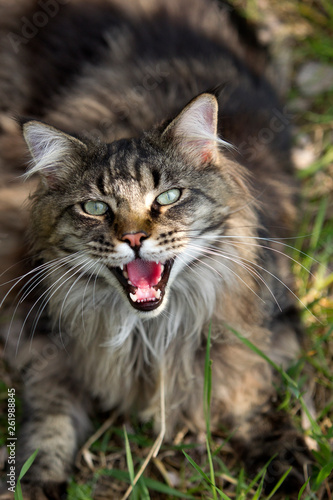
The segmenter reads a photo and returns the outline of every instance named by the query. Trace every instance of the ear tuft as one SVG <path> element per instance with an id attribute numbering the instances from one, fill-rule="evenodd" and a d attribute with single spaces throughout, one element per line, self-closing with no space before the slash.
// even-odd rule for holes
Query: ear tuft
<path id="1" fill-rule="evenodd" d="M 68 171 L 73 158 L 79 149 L 84 150 L 88 147 L 79 140 L 53 127 L 37 121 L 32 120 L 23 124 L 23 133 L 24 137 L 32 156 L 32 164 L 26 176 L 29 177 L 37 172 L 44 176 L 49 184 L 53 184 L 67 177 Z"/>
<path id="2" fill-rule="evenodd" d="M 204 164 L 214 162 L 217 158 L 218 148 L 219 144 L 228 145 L 228 143 L 217 137 L 218 105 L 216 97 L 211 94 L 205 93 L 200 95 L 188 104 L 181 112 L 167 127 L 163 133 L 163 136 L 170 136 L 176 140 L 181 151 L 193 162 L 200 164 Z"/>

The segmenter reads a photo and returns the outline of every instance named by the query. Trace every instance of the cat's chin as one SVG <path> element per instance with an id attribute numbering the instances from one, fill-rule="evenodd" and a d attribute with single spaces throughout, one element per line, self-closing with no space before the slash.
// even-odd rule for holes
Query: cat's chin
<path id="1" fill-rule="evenodd" d="M 135 261 L 123 266 L 123 268 L 117 267 L 110 268 L 110 269 L 124 290 L 131 306 L 138 311 L 144 313 L 155 312 L 154 316 L 159 313 L 159 309 L 164 301 L 166 293 L 166 289 L 174 260 L 170 259 L 163 263 L 143 261 L 142 259 L 136 259 Z"/>

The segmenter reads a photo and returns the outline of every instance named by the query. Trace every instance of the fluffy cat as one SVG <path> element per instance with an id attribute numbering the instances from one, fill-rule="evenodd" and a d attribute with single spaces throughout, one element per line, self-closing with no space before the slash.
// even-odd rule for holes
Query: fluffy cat
<path id="1" fill-rule="evenodd" d="M 304 483 L 303 466 L 312 459 L 302 436 L 294 428 L 288 415 L 277 409 L 276 375 L 267 361 L 246 346 L 234 332 L 244 336 L 280 366 L 286 367 L 296 358 L 302 343 L 289 264 L 276 238 L 291 235 L 295 216 L 294 204 L 297 191 L 293 183 L 288 120 L 268 78 L 265 53 L 237 13 L 226 4 L 199 0 L 162 2 L 71 1 L 21 2 L 3 5 L 2 29 L 5 36 L 0 89 L 3 96 L 10 92 L 11 102 L 2 109 L 2 179 L 8 179 L 10 170 L 20 172 L 28 156 L 17 124 L 9 118 L 14 114 L 30 116 L 20 122 L 32 159 L 26 178 L 40 180 L 31 198 L 29 234 L 30 250 L 36 268 L 5 288 L 8 302 L 22 286 L 21 306 L 27 305 L 15 338 L 13 325 L 4 329 L 8 352 L 24 375 L 24 415 L 18 443 L 21 464 L 38 448 L 38 456 L 24 479 L 26 498 L 61 498 L 77 451 L 89 431 L 92 411 L 116 409 L 121 415 L 135 408 L 141 419 L 153 419 L 157 433 L 161 426 L 160 404 L 161 372 L 165 373 L 166 438 L 171 438 L 185 422 L 195 433 L 204 430 L 203 385 L 207 334 L 211 329 L 212 388 L 212 428 L 225 424 L 233 433 L 231 442 L 250 474 L 255 474 L 274 455 L 264 483 L 268 492 L 285 471 L 292 464 L 293 468 L 280 490 L 291 495 Z M 44 12 L 48 23 L 38 28 L 38 12 Z M 17 179 L 8 187 L 14 195 L 20 188 Z M 23 230 L 17 222 L 15 248 Z M 10 250 L 5 265 L 11 265 Z"/>

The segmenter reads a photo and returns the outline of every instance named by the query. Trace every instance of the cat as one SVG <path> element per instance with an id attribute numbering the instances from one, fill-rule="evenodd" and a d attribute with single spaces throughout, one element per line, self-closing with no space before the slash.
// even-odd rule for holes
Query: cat
<path id="1" fill-rule="evenodd" d="M 22 288 L 18 308 L 26 306 L 16 332 L 9 319 L 3 332 L 9 359 L 22 371 L 24 380 L 24 412 L 18 443 L 19 466 L 38 448 L 37 457 L 22 481 L 26 498 L 63 498 L 78 448 L 91 431 L 90 418 L 94 412 L 115 410 L 121 415 L 135 409 L 141 419 L 154 421 L 155 432 L 161 431 L 161 386 L 165 395 L 165 439 L 170 439 L 185 422 L 194 433 L 205 431 L 203 400 L 204 371 L 208 332 L 211 337 L 212 380 L 211 429 L 224 425 L 233 433 L 230 442 L 250 475 L 254 475 L 274 456 L 267 470 L 264 487 L 268 493 L 291 464 L 292 470 L 279 489 L 284 495 L 296 492 L 304 482 L 303 467 L 313 459 L 301 434 L 295 429 L 288 414 L 278 408 L 276 388 L 278 376 L 266 360 L 242 341 L 242 335 L 279 366 L 286 368 L 297 359 L 303 341 L 289 261 L 277 239 L 293 235 L 297 194 L 290 157 L 290 121 L 270 81 L 278 76 L 269 67 L 267 51 L 260 46 L 250 28 L 229 4 L 205 0 L 156 2 L 22 0 L 13 6 L 3 5 L 2 28 L 5 37 L 0 93 L 12 95 L 11 101 L 4 100 L 1 117 L 2 179 L 8 179 L 12 172 L 21 172 L 31 154 L 23 190 L 34 189 L 30 202 L 28 241 L 34 267 L 12 282 L 12 248 L 3 260 L 9 269 L 4 287 L 5 305 Z M 21 240 L 26 218 L 25 212 L 16 228 L 14 244 Z M 21 178 L 10 182 L 8 200 L 20 189 Z M 22 195 L 9 209 L 19 214 Z M 26 116 L 17 122 L 11 115 Z"/>

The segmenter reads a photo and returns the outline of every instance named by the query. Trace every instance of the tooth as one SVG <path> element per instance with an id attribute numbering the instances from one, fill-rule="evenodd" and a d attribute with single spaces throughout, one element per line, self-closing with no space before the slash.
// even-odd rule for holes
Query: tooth
<path id="1" fill-rule="evenodd" d="M 122 264 L 118 267 L 120 267 L 121 271 L 123 271 L 123 264 Z"/>
<path id="2" fill-rule="evenodd" d="M 160 299 L 161 295 L 161 291 L 162 290 L 158 289 L 155 295 L 155 299 L 158 299 L 156 300 Z"/>
<path id="3" fill-rule="evenodd" d="M 164 271 L 164 266 L 165 265 L 161 264 L 161 275 Z"/>
<path id="4" fill-rule="evenodd" d="M 129 295 L 131 299 L 133 302 L 137 302 L 137 298 L 135 294 L 130 293 Z"/>
<path id="5" fill-rule="evenodd" d="M 130 285 L 134 286 L 132 282 L 128 279 L 127 281 L 129 285 Z"/>
<path id="6" fill-rule="evenodd" d="M 129 276 L 128 275 L 127 271 L 125 270 L 124 269 L 123 274 L 126 279 L 128 279 Z"/>

